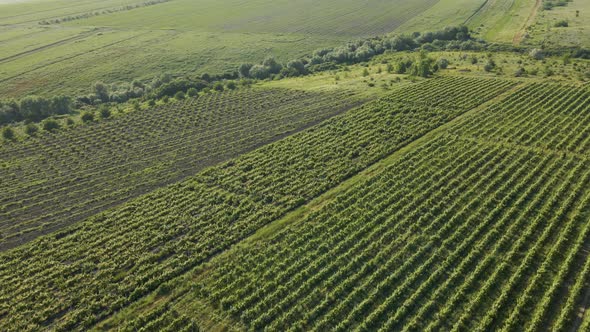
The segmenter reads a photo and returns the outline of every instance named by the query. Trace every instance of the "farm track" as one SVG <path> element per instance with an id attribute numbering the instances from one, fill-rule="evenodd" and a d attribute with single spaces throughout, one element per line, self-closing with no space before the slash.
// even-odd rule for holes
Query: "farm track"
<path id="1" fill-rule="evenodd" d="M 23 71 L 16 75 L 14 75 L 0 79 L 0 83 L 6 82 L 18 78 L 22 76 L 36 71 L 45 67 L 66 61 L 88 54 L 89 52 L 93 52 L 111 47 L 115 45 L 120 44 L 133 39 L 142 36 L 147 35 L 151 32 L 144 32 L 138 34 L 131 37 L 121 39 L 111 43 L 106 44 L 96 48 L 72 55 L 66 57 L 55 59 L 34 68 Z"/>
<path id="2" fill-rule="evenodd" d="M 532 11 L 527 18 L 522 28 L 518 30 L 513 39 L 513 44 L 515 45 L 519 45 L 522 41 L 526 33 L 526 31 L 530 26 L 534 24 L 535 19 L 538 13 L 541 9 L 542 4 L 543 0 L 536 0 L 535 5 Z"/>
<path id="3" fill-rule="evenodd" d="M 156 191 L 48 236 L 0 254 L 0 282 L 6 285 L 0 293 L 0 324 L 2 328 L 26 330 L 41 326 L 60 329 L 79 330 L 88 328 L 147 295 L 164 283 L 183 275 L 295 208 L 301 206 L 376 162 L 472 109 L 494 98 L 514 86 L 513 82 L 493 79 L 445 78 L 429 81 L 400 90 L 385 98 L 372 102 L 299 133 L 202 172 L 187 180 Z M 144 320 L 142 325 L 177 330 L 194 323 L 179 311 L 169 307 L 157 307 L 145 317 L 137 317 L 135 322 Z M 429 98 L 429 105 L 421 104 L 425 98 Z M 452 110 L 440 105 L 452 105 Z"/>
<path id="4" fill-rule="evenodd" d="M 46 50 L 50 48 L 67 44 L 73 41 L 79 40 L 89 36 L 96 32 L 101 30 L 93 30 L 89 31 L 83 32 L 75 36 L 58 41 L 50 44 L 44 45 L 40 47 L 16 54 L 6 57 L 0 59 L 0 63 L 8 62 L 22 57 Z"/>

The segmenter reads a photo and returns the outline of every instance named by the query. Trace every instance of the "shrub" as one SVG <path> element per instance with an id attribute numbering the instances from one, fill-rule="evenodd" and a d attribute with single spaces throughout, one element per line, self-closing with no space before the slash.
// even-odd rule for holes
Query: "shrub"
<path id="1" fill-rule="evenodd" d="M 213 87 L 214 90 L 217 91 L 224 91 L 224 86 L 222 82 L 216 82 Z"/>
<path id="2" fill-rule="evenodd" d="M 447 60 L 448 59 L 442 58 L 438 60 L 437 64 L 440 69 L 446 69 L 448 66 L 449 65 L 449 61 Z"/>
<path id="3" fill-rule="evenodd" d="M 228 83 L 227 81 L 226 87 L 231 90 L 233 90 L 237 88 L 237 84 L 233 81 L 229 81 Z"/>
<path id="4" fill-rule="evenodd" d="M 179 91 L 175 93 L 174 98 L 178 100 L 181 100 L 185 99 L 185 93 L 183 91 Z"/>
<path id="5" fill-rule="evenodd" d="M 82 114 L 81 119 L 84 123 L 86 123 L 94 121 L 94 114 L 91 112 L 86 112 Z"/>
<path id="6" fill-rule="evenodd" d="M 38 131 L 39 130 L 37 126 L 35 124 L 29 123 L 31 124 L 26 125 L 24 130 L 26 134 L 30 136 L 34 136 Z"/>
<path id="7" fill-rule="evenodd" d="M 249 76 L 256 79 L 265 79 L 269 77 L 270 76 L 270 72 L 267 67 L 266 67 L 262 65 L 253 65 L 249 72 Z"/>
<path id="8" fill-rule="evenodd" d="M 59 123 L 57 121 L 50 119 L 47 120 L 43 122 L 43 128 L 45 131 L 52 132 L 59 129 L 60 127 Z"/>
<path id="9" fill-rule="evenodd" d="M 561 20 L 557 22 L 554 25 L 554 27 L 567 27 L 569 26 L 569 22 L 566 20 Z"/>
<path id="10" fill-rule="evenodd" d="M 187 95 L 190 97 L 196 97 L 198 94 L 198 90 L 194 88 L 190 88 L 189 90 L 188 88 Z"/>
<path id="11" fill-rule="evenodd" d="M 487 72 L 491 72 L 496 66 L 495 62 L 491 59 L 490 58 L 484 67 L 484 70 Z"/>
<path id="12" fill-rule="evenodd" d="M 109 100 L 109 90 L 107 86 L 107 85 L 102 82 L 98 81 L 100 82 L 96 82 L 93 86 L 93 90 L 97 98 L 103 102 L 108 102 Z"/>
<path id="13" fill-rule="evenodd" d="M 543 52 L 539 49 L 537 49 L 535 48 L 529 52 L 529 56 L 532 58 L 536 60 L 541 60 L 545 57 L 544 56 Z"/>
<path id="14" fill-rule="evenodd" d="M 252 64 L 246 63 L 242 63 L 238 68 L 238 74 L 240 78 L 245 78 L 250 77 L 250 70 L 253 66 Z"/>
<path id="15" fill-rule="evenodd" d="M 101 118 L 106 119 L 110 117 L 111 116 L 111 112 L 109 108 L 105 106 L 106 107 L 101 107 L 100 112 L 100 114 Z"/>
<path id="16" fill-rule="evenodd" d="M 519 67 L 515 73 L 515 77 L 520 77 L 525 75 L 526 74 L 526 70 L 524 68 L 520 67 L 520 69 Z"/>
<path id="17" fill-rule="evenodd" d="M 15 136 L 14 130 L 10 127 L 5 127 L 2 132 L 2 135 L 4 139 L 9 140 L 13 140 Z"/>

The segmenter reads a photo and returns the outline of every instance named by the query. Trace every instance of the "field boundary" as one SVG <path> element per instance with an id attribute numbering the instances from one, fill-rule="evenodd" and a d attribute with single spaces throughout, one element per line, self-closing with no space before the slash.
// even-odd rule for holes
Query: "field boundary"
<path id="1" fill-rule="evenodd" d="M 91 35 L 95 32 L 102 30 L 103 29 L 95 29 L 83 32 L 72 37 L 64 39 L 48 44 L 26 51 L 9 56 L 0 59 L 0 63 L 10 62 L 10 61 L 32 54 L 57 46 L 64 45 L 76 40 L 82 39 Z"/>

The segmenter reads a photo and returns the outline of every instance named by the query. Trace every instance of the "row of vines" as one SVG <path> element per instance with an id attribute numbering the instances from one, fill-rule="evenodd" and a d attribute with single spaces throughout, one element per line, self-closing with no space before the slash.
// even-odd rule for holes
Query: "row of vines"
<path id="1" fill-rule="evenodd" d="M 586 87 L 550 84 L 532 84 L 521 87 L 507 98 L 456 122 L 451 128 L 404 155 L 381 173 L 356 185 L 319 210 L 273 236 L 254 245 L 239 247 L 214 262 L 211 267 L 198 272 L 186 284 L 191 291 L 184 301 L 196 298 L 202 300 L 240 326 L 252 330 L 289 331 L 537 331 L 544 330 L 569 331 L 589 322 L 578 317 L 581 308 L 586 308 L 590 278 L 590 159 L 585 146 L 590 128 L 590 90 Z"/>
<path id="2" fill-rule="evenodd" d="M 138 197 L 115 209 L 110 210 L 0 254 L 0 329 L 24 331 L 47 327 L 57 330 L 84 330 L 151 293 L 167 282 L 191 270 L 294 208 L 302 205 L 387 155 L 463 113 L 465 109 L 430 106 L 403 101 L 396 102 L 392 94 L 387 102 L 375 101 L 324 122 L 306 130 L 206 170 L 186 180 Z M 481 89 L 489 92 L 490 98 L 509 89 L 515 83 L 494 79 L 478 79 L 463 88 L 464 96 Z M 460 82 L 453 79 L 440 79 L 420 83 L 427 87 L 417 99 L 426 99 L 447 82 L 449 89 Z M 395 92 L 400 99 L 413 91 L 411 86 Z"/>
<path id="3" fill-rule="evenodd" d="M 137 111 L 115 119 L 35 138 L 25 141 L 0 146 L 0 174 L 3 189 L 0 195 L 0 249 L 6 249 L 95 214 L 129 199 L 195 174 L 204 168 L 236 156 L 342 112 L 361 103 L 347 92 L 329 94 L 304 92 L 292 90 L 258 90 L 254 89 L 212 94 L 142 112 Z"/>

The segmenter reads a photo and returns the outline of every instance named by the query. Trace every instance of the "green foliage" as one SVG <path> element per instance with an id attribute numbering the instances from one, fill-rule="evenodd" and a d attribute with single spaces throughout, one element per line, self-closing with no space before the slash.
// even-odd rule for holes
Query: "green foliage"
<path id="1" fill-rule="evenodd" d="M 566 20 L 561 20 L 557 21 L 554 25 L 554 27 L 567 27 L 569 26 L 569 22 Z"/>
<path id="2" fill-rule="evenodd" d="M 223 83 L 221 82 L 216 82 L 213 86 L 213 90 L 216 91 L 220 91 L 218 92 L 224 91 L 225 88 Z"/>
<path id="3" fill-rule="evenodd" d="M 199 91 L 195 88 L 189 88 L 187 91 L 187 95 L 190 97 L 194 97 L 198 96 Z"/>
<path id="4" fill-rule="evenodd" d="M 26 125 L 24 130 L 25 132 L 28 136 L 32 136 L 36 135 L 36 134 L 39 130 L 38 126 L 32 123 L 30 123 Z"/>
<path id="5" fill-rule="evenodd" d="M 107 119 L 111 117 L 111 112 L 110 108 L 105 105 L 99 109 L 99 113 L 102 119 Z"/>
<path id="6" fill-rule="evenodd" d="M 254 98 L 247 89 L 206 95 L 181 110 L 176 103 L 167 111 L 129 113 L 132 123 L 143 126 L 132 131 L 125 116 L 84 131 L 84 136 L 70 137 L 78 131 L 67 131 L 68 137 L 53 158 L 61 158 L 58 164 L 20 164 L 29 169 L 28 177 L 9 182 L 17 187 L 30 182 L 50 187 L 54 200 L 46 203 L 46 192 L 33 196 L 27 186 L 10 188 L 12 193 L 45 214 L 42 224 L 57 229 L 73 222 L 72 217 L 90 209 L 99 210 L 103 202 L 90 193 L 106 192 L 113 209 L 27 244 L 22 244 L 3 261 L 4 277 L 12 282 L 0 289 L 0 294 L 6 301 L 0 327 L 10 326 L 12 330 L 42 329 L 46 324 L 71 329 L 88 323 L 87 317 L 107 317 L 127 308 L 138 299 L 146 299 L 162 285 L 172 280 L 189 281 L 191 285 L 209 286 L 192 278 L 181 278 L 260 229 L 316 198 L 380 160 L 476 106 L 496 96 L 514 83 L 505 81 L 452 78 L 442 78 L 413 85 L 336 117 L 331 117 L 358 103 L 347 91 L 337 94 L 261 90 Z M 240 308 L 234 302 L 247 300 L 251 290 L 264 289 L 264 294 L 275 294 L 267 306 L 245 303 L 240 320 L 255 330 L 263 330 L 267 318 L 273 321 L 281 311 L 271 310 L 276 302 L 286 299 L 285 312 L 293 307 L 286 290 L 312 278 L 319 266 L 304 260 L 303 264 L 314 267 L 305 278 L 298 277 L 278 289 L 272 278 L 259 278 L 260 283 L 245 283 L 240 287 L 246 296 L 204 297 L 215 308 Z M 323 118 L 331 118 L 316 127 L 268 145 L 250 141 L 253 129 L 260 130 L 259 137 L 276 137 L 319 122 Z M 354 230 L 375 219 L 385 226 L 386 217 L 354 215 L 332 220 Z M 56 172 L 41 183 L 36 176 L 48 177 L 37 169 L 56 169 L 56 165 L 71 165 L 81 157 L 87 165 L 80 174 L 76 166 L 64 174 Z M 260 148 L 211 168 L 209 161 L 237 149 L 236 142 L 246 143 L 243 149 Z M 175 310 L 164 309 L 138 325 L 159 330 L 172 324 L 164 313 Z M 6 295 L 22 291 L 43 293 L 49 283 L 64 284 L 68 287 L 55 287 L 44 300 Z M 129 194 L 174 182 L 173 173 L 185 179 L 144 196 L 133 199 Z M 181 284 L 172 291 L 191 296 L 169 304 L 191 302 L 200 286 L 184 290 Z M 239 277 L 240 273 L 234 271 L 215 277 L 231 296 L 234 285 L 221 279 Z M 7 212 L 21 220 L 28 211 L 22 204 L 10 204 Z M 318 246 L 306 237 L 298 238 L 317 249 L 318 254 L 331 252 L 332 246 Z M 392 181 L 421 165 L 392 170 Z M 244 100 L 239 111 L 228 112 L 226 108 L 233 100 Z M 19 227 L 31 236 L 38 224 L 26 223 Z M 149 154 L 133 145 L 145 146 L 147 138 L 154 141 Z M 250 262 L 264 262 L 257 258 L 242 261 L 242 271 L 248 270 Z M 218 110 L 207 119 L 205 111 L 195 111 L 195 107 Z M 125 138 L 109 136 L 109 131 L 134 134 Z M 438 157 L 428 159 L 443 164 L 448 155 L 441 152 Z M 107 148 L 96 155 L 82 146 Z M 403 200 L 404 195 L 381 196 L 394 202 Z M 72 194 L 69 185 L 77 189 L 76 200 L 62 198 Z M 341 229 L 340 225 L 333 230 L 315 233 L 330 236 Z M 60 315 L 64 308 L 84 315 Z M 157 126 L 157 135 L 147 135 L 149 126 Z M 387 188 L 410 188 L 386 181 Z M 331 222 L 299 223 L 331 227 Z M 93 182 L 79 185 L 91 173 Z M 480 92 L 476 99 L 470 93 L 475 86 Z M 381 246 L 389 241 L 371 241 L 366 242 Z M 269 269 L 281 268 L 274 264 L 262 264 Z M 25 318 L 35 314 L 39 317 L 34 322 Z M 415 176 L 417 183 L 428 179 Z M 294 119 L 306 119 L 297 126 Z M 62 139 L 57 133 L 48 139 Z M 304 271 L 305 267 L 284 273 Z M 49 151 L 38 149 L 44 157 Z M 203 161 L 199 168 L 196 162 L 200 157 Z M 229 134 L 238 135 L 226 142 Z M 270 330 L 284 330 L 277 325 Z M 479 163 L 470 166 L 480 170 Z M 151 157 L 152 163 L 142 164 Z M 212 105 L 202 105 L 208 99 Z M 330 298 L 319 296 L 318 301 Z"/>
<path id="7" fill-rule="evenodd" d="M 228 81 L 226 84 L 226 88 L 230 90 L 233 90 L 237 88 L 237 83 L 236 85 L 235 81 Z"/>
<path id="8" fill-rule="evenodd" d="M 182 100 L 186 98 L 184 97 L 186 97 L 184 92 L 183 91 L 179 91 L 175 93 L 174 98 L 177 100 Z"/>
<path id="9" fill-rule="evenodd" d="M 445 58 L 440 58 L 437 62 L 438 68 L 443 69 L 447 69 L 448 65 L 449 65 L 449 61 Z"/>
<path id="10" fill-rule="evenodd" d="M 53 132 L 59 129 L 60 129 L 60 127 L 59 123 L 55 120 L 51 119 L 46 119 L 42 124 L 44 130 L 49 132 Z"/>
<path id="11" fill-rule="evenodd" d="M 9 140 L 9 141 L 14 139 L 15 138 L 15 134 L 14 130 L 10 127 L 4 127 L 2 131 L 2 135 L 5 140 Z"/>
<path id="12" fill-rule="evenodd" d="M 81 117 L 82 122 L 87 123 L 94 121 L 94 113 L 87 111 L 82 114 Z"/>
<path id="13" fill-rule="evenodd" d="M 433 72 L 435 62 L 433 59 L 428 57 L 427 53 L 422 52 L 413 63 L 411 67 L 409 68 L 408 73 L 411 76 L 428 78 Z"/>

